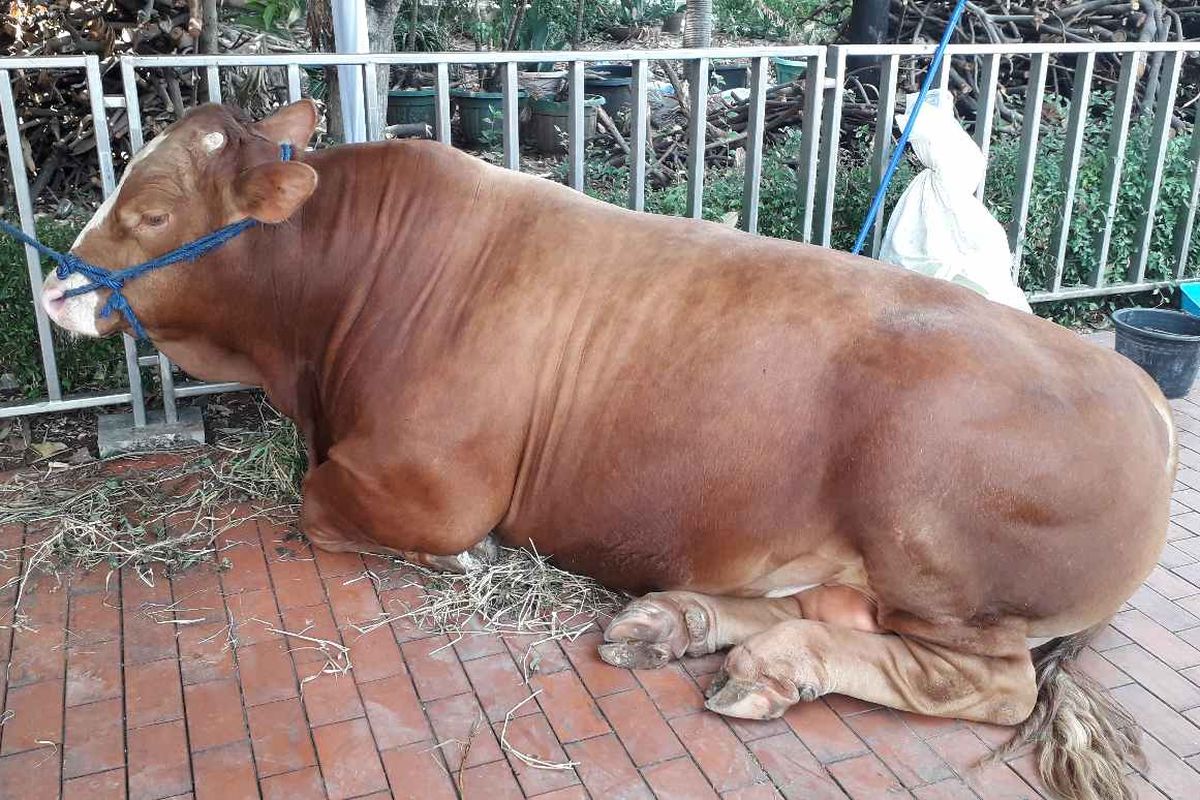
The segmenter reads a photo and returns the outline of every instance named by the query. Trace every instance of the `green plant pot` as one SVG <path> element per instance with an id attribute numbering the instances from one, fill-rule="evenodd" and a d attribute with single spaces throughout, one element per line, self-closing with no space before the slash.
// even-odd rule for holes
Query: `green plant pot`
<path id="1" fill-rule="evenodd" d="M 451 93 L 458 108 L 463 139 L 468 144 L 474 146 L 484 146 L 500 141 L 502 137 L 503 109 L 503 94 L 498 92 L 472 92 L 464 90 L 455 90 Z M 518 91 L 518 105 L 526 98 L 526 92 Z"/>
<path id="2" fill-rule="evenodd" d="M 724 64 L 713 66 L 710 73 L 710 82 L 714 89 L 725 90 L 736 88 L 743 88 L 749 86 L 749 67 L 745 64 Z"/>
<path id="3" fill-rule="evenodd" d="M 518 73 L 518 85 L 521 90 L 526 92 L 533 100 L 545 96 L 553 96 L 560 90 L 567 76 L 567 71 L 563 70 L 557 71 L 544 70 L 542 71 L 522 71 Z"/>
<path id="4" fill-rule="evenodd" d="M 560 154 L 566 152 L 567 148 L 562 138 L 569 126 L 570 102 L 558 102 L 551 100 L 534 100 L 530 102 L 531 118 L 531 133 L 536 147 L 540 152 L 550 154 Z M 591 96 L 584 99 L 584 140 L 592 139 L 597 132 L 598 108 L 605 104 L 605 98 L 598 96 Z"/>
<path id="5" fill-rule="evenodd" d="M 777 57 L 772 57 L 772 62 L 774 65 L 778 84 L 786 84 L 790 83 L 804 75 L 807 67 L 807 62 L 790 60 Z"/>
<path id="6" fill-rule="evenodd" d="M 633 104 L 632 77 L 609 77 L 601 79 L 586 79 L 584 85 L 585 95 L 599 96 L 604 98 L 606 109 L 611 114 L 631 109 Z"/>
<path id="7" fill-rule="evenodd" d="M 663 21 L 662 28 L 662 33 L 676 35 L 681 34 L 683 30 L 685 19 L 685 13 L 673 13 L 666 16 Z"/>
<path id="8" fill-rule="evenodd" d="M 434 126 L 436 117 L 435 105 L 436 101 L 436 89 L 410 89 L 390 91 L 388 95 L 387 122 L 390 125 L 414 123 L 425 123 Z"/>

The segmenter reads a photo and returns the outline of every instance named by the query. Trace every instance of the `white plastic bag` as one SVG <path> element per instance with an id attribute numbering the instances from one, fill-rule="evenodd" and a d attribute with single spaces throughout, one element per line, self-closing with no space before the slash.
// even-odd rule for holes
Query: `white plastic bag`
<path id="1" fill-rule="evenodd" d="M 969 287 L 996 302 L 1032 312 L 1023 293 L 1011 279 L 1012 258 L 1005 231 L 975 195 L 987 167 L 982 152 L 953 116 L 953 96 L 948 92 L 930 91 L 917 117 L 908 142 L 925 167 L 902 193 L 889 221 L 880 252 L 880 260 Z M 908 123 L 908 114 L 899 114 L 896 121 L 902 130 Z M 908 95 L 907 108 L 912 108 L 917 95 Z"/>

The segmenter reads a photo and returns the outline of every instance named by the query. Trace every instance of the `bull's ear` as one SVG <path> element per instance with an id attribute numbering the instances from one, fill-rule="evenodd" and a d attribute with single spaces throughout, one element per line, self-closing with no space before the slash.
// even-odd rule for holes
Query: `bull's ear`
<path id="1" fill-rule="evenodd" d="M 318 110 L 316 105 L 311 99 L 303 99 L 282 108 L 269 117 L 255 123 L 255 127 L 266 137 L 277 144 L 288 143 L 294 146 L 298 151 L 304 149 L 312 137 L 318 122 Z"/>
<path id="2" fill-rule="evenodd" d="M 276 161 L 262 164 L 243 171 L 234 181 L 233 192 L 235 203 L 243 215 L 265 223 L 279 223 L 291 216 L 313 192 L 317 184 L 317 172 L 305 163 Z"/>

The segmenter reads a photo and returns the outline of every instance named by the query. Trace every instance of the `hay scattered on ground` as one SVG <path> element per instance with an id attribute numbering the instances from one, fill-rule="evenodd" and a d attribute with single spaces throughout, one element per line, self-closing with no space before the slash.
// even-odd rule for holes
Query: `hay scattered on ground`
<path id="1" fill-rule="evenodd" d="M 453 644 L 471 635 L 535 635 L 531 649 L 544 642 L 562 640 L 573 641 L 596 626 L 600 620 L 618 611 L 629 599 L 590 578 L 569 572 L 554 566 L 531 544 L 529 549 L 500 547 L 495 563 L 478 562 L 463 575 L 449 574 L 407 564 L 395 574 L 384 578 L 371 574 L 378 587 L 393 588 L 417 587 L 421 593 L 421 603 L 409 607 L 394 599 L 399 608 L 388 609 L 384 616 L 354 626 L 363 634 L 390 622 L 408 620 L 424 631 L 450 636 Z"/>
<path id="2" fill-rule="evenodd" d="M 507 737 L 509 727 L 518 710 L 541 693 L 539 689 L 520 701 L 507 712 L 503 723 L 499 739 L 501 748 L 526 765 L 534 769 L 557 771 L 570 770 L 579 765 L 577 761 L 558 762 L 548 761 L 532 755 L 527 754 L 511 745 Z"/>
<path id="3" fill-rule="evenodd" d="M 37 533 L 21 549 L 0 552 L 0 563 L 20 564 L 20 569 L 3 587 L 18 586 L 14 605 L 18 618 L 27 578 L 40 571 L 49 571 L 133 568 L 142 580 L 152 585 L 156 574 L 169 575 L 218 556 L 216 540 L 220 534 L 251 519 L 265 516 L 282 520 L 294 518 L 299 500 L 298 480 L 304 469 L 304 453 L 293 425 L 264 405 L 261 430 L 228 436 L 217 445 L 185 451 L 181 462 L 149 469 L 136 468 L 137 457 L 127 457 L 128 474 L 112 469 L 112 460 L 73 466 L 58 463 L 37 474 L 21 474 L 0 485 L 0 524 L 24 524 Z"/>

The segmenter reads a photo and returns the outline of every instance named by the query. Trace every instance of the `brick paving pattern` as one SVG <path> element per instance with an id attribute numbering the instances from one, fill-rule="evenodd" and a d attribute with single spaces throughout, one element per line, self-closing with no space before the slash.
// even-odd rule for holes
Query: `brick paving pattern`
<path id="1" fill-rule="evenodd" d="M 232 567 L 222 572 L 206 565 L 149 588 L 129 572 L 34 578 L 23 601 L 30 628 L 0 628 L 0 708 L 0 798 L 131 798 L 267 798 L 456 798 L 538 798 L 544 800 L 666 798 L 743 800 L 853 798 L 1032 798 L 1043 797 L 1029 757 L 975 767 L 1008 733 L 1000 728 L 918 717 L 835 696 L 795 708 L 780 720 L 759 723 L 723 719 L 702 710 L 702 691 L 720 664 L 720 657 L 689 659 L 658 671 L 628 672 L 602 664 L 595 653 L 599 634 L 538 647 L 536 673 L 526 688 L 519 664 L 530 642 L 479 634 L 453 643 L 398 622 L 361 635 L 353 626 L 413 598 L 413 589 L 376 589 L 359 555 L 314 553 L 272 524 L 252 521 L 221 537 Z M 1200 787 L 1200 394 L 1174 404 L 1183 448 L 1168 543 L 1159 566 L 1083 661 L 1086 671 L 1112 690 L 1142 724 L 1150 770 L 1133 778 L 1140 798 L 1196 799 Z M 270 631 L 270 627 L 343 642 L 354 666 L 349 675 L 321 674 L 327 654 Z M 538 770 L 521 763 L 501 746 L 501 735 L 516 749 L 551 762 L 576 761 L 573 770 Z M 33 531 L 0 527 L 0 551 L 36 540 Z"/>

